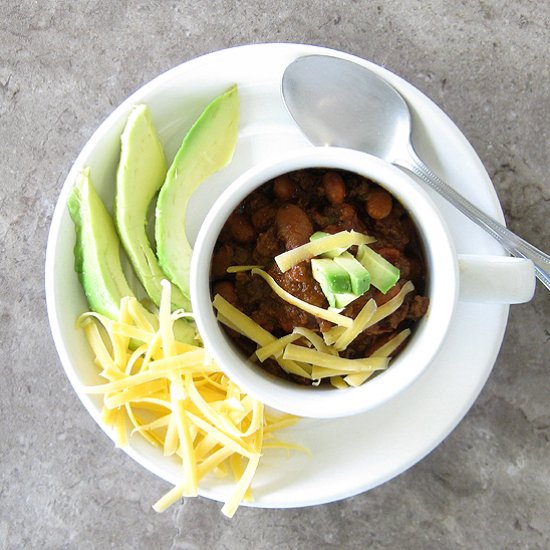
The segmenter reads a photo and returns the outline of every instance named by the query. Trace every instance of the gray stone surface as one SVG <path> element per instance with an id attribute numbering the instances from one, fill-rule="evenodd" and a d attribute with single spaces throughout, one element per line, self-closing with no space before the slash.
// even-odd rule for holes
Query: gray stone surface
<path id="1" fill-rule="evenodd" d="M 262 42 L 301 42 L 325 45 L 352 52 L 392 69 L 422 90 L 450 115 L 474 146 L 493 179 L 511 228 L 544 249 L 549 250 L 550 88 L 550 7 L 546 0 L 379 1 L 259 0 L 74 2 L 3 0 L 0 19 L 0 312 L 1 316 L 0 449 L 0 548 L 167 548 L 180 549 L 225 548 L 411 548 L 545 549 L 550 547 L 550 295 L 539 286 L 533 302 L 512 308 L 506 337 L 492 376 L 471 411 L 447 440 L 416 466 L 384 486 L 342 502 L 298 510 L 241 509 L 232 521 L 221 517 L 218 503 L 198 498 L 158 516 L 149 506 L 168 487 L 115 448 L 90 419 L 66 380 L 49 333 L 44 294 L 43 270 L 49 222 L 64 178 L 82 146 L 105 116 L 133 90 L 168 68 L 206 52 L 240 44 Z"/>

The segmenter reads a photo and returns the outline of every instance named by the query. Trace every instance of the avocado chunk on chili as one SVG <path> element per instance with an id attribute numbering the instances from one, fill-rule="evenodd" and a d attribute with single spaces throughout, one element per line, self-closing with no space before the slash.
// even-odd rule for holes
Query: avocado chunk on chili
<path id="1" fill-rule="evenodd" d="M 360 245 L 358 248 L 357 257 L 358 261 L 369 271 L 371 278 L 371 284 L 383 293 L 387 293 L 398 281 L 400 277 L 400 269 L 389 262 L 382 256 L 366 245 Z"/>
<path id="2" fill-rule="evenodd" d="M 334 258 L 334 262 L 345 270 L 348 274 L 350 280 L 351 290 L 354 295 L 359 296 L 363 295 L 370 287 L 371 276 L 368 270 L 351 254 L 345 251 L 344 253 Z"/>
<path id="3" fill-rule="evenodd" d="M 335 261 L 327 258 L 311 259 L 311 265 L 313 277 L 323 286 L 324 285 L 331 293 L 346 293 L 351 292 L 351 285 L 349 276 L 346 270 L 338 265 Z"/>

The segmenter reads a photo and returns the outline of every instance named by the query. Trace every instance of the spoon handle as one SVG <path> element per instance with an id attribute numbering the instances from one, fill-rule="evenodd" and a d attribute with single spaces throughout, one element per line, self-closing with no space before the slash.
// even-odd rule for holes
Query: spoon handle
<path id="1" fill-rule="evenodd" d="M 536 277 L 541 281 L 546 288 L 550 291 L 550 256 L 533 246 L 486 214 L 470 202 L 441 179 L 429 168 L 425 164 L 418 156 L 411 145 L 409 149 L 409 158 L 402 160 L 397 160 L 393 163 L 412 172 L 426 183 L 475 223 L 484 229 L 500 243 L 512 256 L 529 259 L 534 263 Z"/>

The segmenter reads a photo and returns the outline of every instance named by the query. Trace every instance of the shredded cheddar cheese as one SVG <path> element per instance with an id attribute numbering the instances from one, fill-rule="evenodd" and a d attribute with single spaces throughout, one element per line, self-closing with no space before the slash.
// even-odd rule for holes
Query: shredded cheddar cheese
<path id="1" fill-rule="evenodd" d="M 334 344 L 334 347 L 339 351 L 345 350 L 350 343 L 365 329 L 377 310 L 376 302 L 371 298 L 362 309 L 354 320 L 352 326 L 350 327 L 340 335 Z"/>
<path id="2" fill-rule="evenodd" d="M 237 266 L 231 266 L 227 268 L 227 273 L 238 273 L 252 270 L 254 268 L 263 268 L 263 266 L 261 265 L 241 265 Z"/>
<path id="3" fill-rule="evenodd" d="M 303 327 L 295 327 L 293 330 L 293 334 L 298 334 L 302 336 L 314 346 L 317 351 L 334 355 L 338 355 L 337 350 L 333 347 L 327 346 L 324 342 L 321 336 L 310 329 Z"/>
<path id="4" fill-rule="evenodd" d="M 281 288 L 271 276 L 260 268 L 252 266 L 233 266 L 227 270 L 234 273 L 248 271 L 263 278 L 278 297 L 310 314 L 329 321 L 336 325 L 322 335 L 305 327 L 295 327 L 292 333 L 277 338 L 218 294 L 214 297 L 213 304 L 218 312 L 218 320 L 228 327 L 256 343 L 258 347 L 250 359 L 263 362 L 270 358 L 274 359 L 287 373 L 296 375 L 311 381 L 311 385 L 317 385 L 327 377 L 335 388 L 344 388 L 361 385 L 376 371 L 387 369 L 392 354 L 410 334 L 410 330 L 404 330 L 393 338 L 369 357 L 352 359 L 340 355 L 361 333 L 398 310 L 404 302 L 406 295 L 414 289 L 412 282 L 407 281 L 395 296 L 379 307 L 373 298 L 369 300 L 354 319 L 340 314 L 330 309 L 324 309 L 301 300 Z M 345 238 L 355 238 L 354 232 L 342 232 Z M 321 242 L 321 238 L 311 243 Z"/>
<path id="5" fill-rule="evenodd" d="M 263 404 L 245 394 L 221 372 L 204 348 L 179 342 L 174 335 L 174 322 L 183 312 L 170 312 L 171 286 L 164 281 L 156 329 L 142 316 L 134 298 L 122 299 L 119 319 L 113 321 L 97 314 L 87 313 L 81 316 L 77 324 L 84 330 L 105 383 L 84 388 L 85 392 L 103 396 L 102 421 L 112 428 L 117 446 L 126 446 L 132 436 L 142 436 L 153 445 L 160 446 L 165 456 L 176 456 L 181 462 L 181 481 L 152 507 L 159 513 L 180 499 L 197 495 L 201 479 L 208 474 L 233 475 L 236 483 L 233 492 L 221 510 L 226 516 L 232 517 L 242 500 L 251 497 L 250 486 L 263 452 L 264 440 L 271 439 L 273 432 L 297 421 L 289 415 L 276 416 L 265 414 Z M 271 334 L 255 331 L 266 345 L 276 340 Z M 288 447 L 271 441 L 270 446 Z M 294 364 L 281 358 L 283 364 Z M 136 348 L 135 339 L 142 343 Z"/>
<path id="6" fill-rule="evenodd" d="M 272 342 L 256 350 L 256 355 L 261 362 L 265 361 L 269 357 L 279 358 L 282 354 L 287 344 L 291 343 L 298 339 L 302 337 L 299 333 L 292 333 L 275 340 Z"/>
<path id="7" fill-rule="evenodd" d="M 227 325 L 231 328 L 235 327 L 236 330 L 260 346 L 265 346 L 276 341 L 276 338 L 270 333 L 264 329 L 253 320 L 224 299 L 221 295 L 217 294 L 214 298 L 213 303 L 220 315 L 219 320 L 223 323 L 227 319 L 231 319 Z M 276 358 L 279 365 L 287 372 L 301 376 L 308 377 L 308 373 L 296 363 L 280 358 Z"/>
<path id="8" fill-rule="evenodd" d="M 349 359 L 331 354 L 324 353 L 294 344 L 287 344 L 284 353 L 284 358 L 298 361 L 309 362 L 315 367 L 322 367 L 328 371 L 338 371 L 337 374 L 378 370 L 386 368 L 389 360 L 387 357 L 372 357 L 357 359 Z M 314 370 L 313 375 L 314 379 L 322 378 L 319 371 Z"/>
<path id="9" fill-rule="evenodd" d="M 364 234 L 351 230 L 353 231 L 343 231 L 314 240 L 293 249 L 287 251 L 275 257 L 275 261 L 280 269 L 283 273 L 299 263 L 339 248 L 346 249 L 354 245 L 369 244 L 376 242 L 374 238 Z"/>
<path id="10" fill-rule="evenodd" d="M 404 329 L 379 348 L 372 354 L 376 357 L 390 357 L 393 352 L 406 340 L 411 333 L 411 329 Z M 370 372 L 361 372 L 348 374 L 344 379 L 344 382 L 353 387 L 356 387 L 362 384 L 372 375 L 374 371 Z"/>
<path id="11" fill-rule="evenodd" d="M 377 323 L 381 320 L 387 317 L 399 309 L 403 303 L 406 296 L 408 294 L 414 290 L 414 285 L 411 281 L 407 281 L 402 287 L 397 295 L 384 304 L 380 306 L 367 323 L 365 329 Z"/>
<path id="12" fill-rule="evenodd" d="M 398 310 L 404 302 L 406 295 L 414 290 L 414 286 L 411 281 L 407 281 L 400 290 L 397 295 L 378 308 L 373 300 L 369 300 L 353 321 L 350 327 L 335 326 L 323 335 L 326 345 L 333 345 L 339 351 L 345 350 L 350 343 L 361 333 Z"/>

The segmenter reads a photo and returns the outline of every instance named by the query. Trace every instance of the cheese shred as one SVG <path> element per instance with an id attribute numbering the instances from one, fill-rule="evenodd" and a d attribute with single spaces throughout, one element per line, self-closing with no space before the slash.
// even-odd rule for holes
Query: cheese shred
<path id="1" fill-rule="evenodd" d="M 171 287 L 168 282 L 163 282 L 157 329 L 140 316 L 136 298 L 126 297 L 121 304 L 120 317 L 114 321 L 90 312 L 81 316 L 77 325 L 83 328 L 105 383 L 84 387 L 85 392 L 103 397 L 102 421 L 111 427 L 116 446 L 125 447 L 132 437 L 144 437 L 151 445 L 160 446 L 163 455 L 175 457 L 181 463 L 181 479 L 176 486 L 154 504 L 155 511 L 161 512 L 182 498 L 198 495 L 200 479 L 209 474 L 222 475 L 232 474 L 235 479 L 234 489 L 221 511 L 231 518 L 242 501 L 252 497 L 251 483 L 260 461 L 264 447 L 264 440 L 272 438 L 273 432 L 295 423 L 296 416 L 266 414 L 262 403 L 245 394 L 220 371 L 204 348 L 178 342 L 174 335 L 174 322 L 178 316 L 170 313 Z M 259 332 L 262 346 L 277 340 L 270 334 Z M 305 371 L 291 361 L 284 360 L 280 351 L 280 361 L 301 373 Z M 143 343 L 138 347 L 133 346 L 132 339 L 138 339 Z M 286 444 L 275 445 L 271 442 L 270 446 L 289 448 Z"/>
<path id="2" fill-rule="evenodd" d="M 374 238 L 364 234 L 351 230 L 353 231 L 343 231 L 314 240 L 293 249 L 287 251 L 275 257 L 275 261 L 280 269 L 283 273 L 297 264 L 336 249 L 341 248 L 346 249 L 354 245 L 369 244 L 376 242 Z"/>
<path id="3" fill-rule="evenodd" d="M 261 269 L 255 268 L 251 270 L 252 274 L 261 276 L 268 284 L 277 296 L 289 303 L 315 316 L 341 326 L 348 327 L 352 326 L 353 320 L 349 317 L 340 314 L 330 310 L 319 307 L 304 301 L 294 296 L 285 290 L 266 272 Z"/>
<path id="4" fill-rule="evenodd" d="M 346 348 L 364 331 L 397 311 L 403 304 L 407 295 L 415 289 L 412 281 L 406 281 L 395 296 L 379 307 L 373 299 L 369 299 L 354 319 L 339 313 L 312 305 L 294 296 L 278 285 L 274 278 L 262 269 L 254 266 L 243 265 L 229 267 L 228 272 L 237 272 L 248 271 L 263 278 L 278 297 L 310 314 L 336 324 L 332 328 L 321 335 L 306 327 L 295 327 L 292 333 L 277 338 L 217 293 L 212 303 L 217 310 L 217 319 L 229 328 L 251 340 L 258 346 L 249 360 L 263 362 L 272 358 L 288 373 L 311 381 L 311 385 L 316 386 L 324 379 L 328 378 L 332 386 L 339 389 L 359 386 L 377 371 L 384 370 L 388 367 L 392 354 L 410 334 L 410 330 L 402 331 L 369 357 L 350 359 L 345 356 Z M 326 238 L 338 237 L 338 243 L 344 243 L 357 238 L 355 232 L 343 232 Z M 311 251 L 309 245 L 324 240 L 319 239 L 308 244 L 306 250 Z M 329 241 L 333 247 L 335 239 Z"/>

